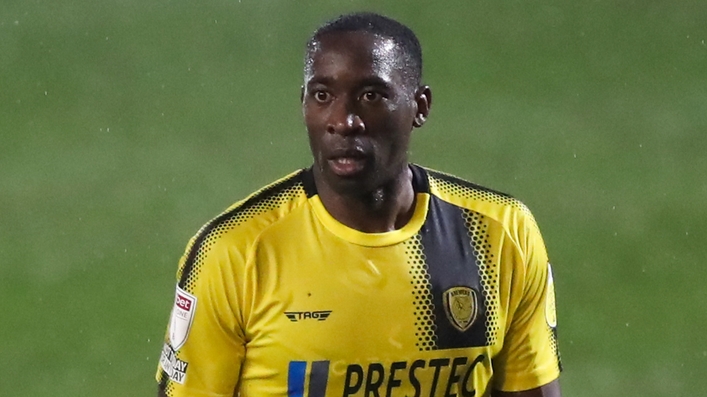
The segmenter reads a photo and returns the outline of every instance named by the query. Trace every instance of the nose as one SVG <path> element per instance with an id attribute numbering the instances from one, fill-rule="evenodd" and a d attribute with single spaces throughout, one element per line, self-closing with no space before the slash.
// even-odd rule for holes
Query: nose
<path id="1" fill-rule="evenodd" d="M 352 106 L 340 101 L 342 103 L 336 103 L 332 104 L 331 111 L 327 126 L 327 132 L 332 134 L 349 135 L 361 133 L 365 131 L 365 125 L 361 117 L 357 113 Z"/>

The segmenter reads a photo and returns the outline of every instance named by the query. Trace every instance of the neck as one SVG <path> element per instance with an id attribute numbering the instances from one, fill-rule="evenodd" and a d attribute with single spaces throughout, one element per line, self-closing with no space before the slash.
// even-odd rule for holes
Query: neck
<path id="1" fill-rule="evenodd" d="M 415 204 L 415 194 L 412 182 L 412 172 L 407 166 L 399 177 L 387 184 L 377 187 L 372 190 L 361 193 L 343 193 L 335 191 L 325 183 L 321 183 L 315 178 L 318 193 L 325 208 L 335 219 L 347 226 L 365 233 L 379 233 L 392 231 L 402 228 L 411 218 L 414 212 Z"/>

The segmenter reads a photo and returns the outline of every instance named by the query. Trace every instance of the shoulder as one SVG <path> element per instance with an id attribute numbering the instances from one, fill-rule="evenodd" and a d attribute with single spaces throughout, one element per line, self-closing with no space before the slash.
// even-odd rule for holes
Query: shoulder
<path id="1" fill-rule="evenodd" d="M 540 234 L 533 214 L 528 207 L 520 200 L 506 193 L 500 192 L 471 182 L 462 178 L 446 173 L 424 167 L 420 167 L 427 175 L 430 195 L 460 208 L 465 211 L 470 211 L 501 228 L 514 241 L 518 242 L 524 240 L 530 235 Z"/>
<path id="2" fill-rule="evenodd" d="M 430 193 L 431 194 L 443 200 L 464 208 L 485 214 L 494 218 L 509 213 L 520 215 L 532 216 L 529 209 L 523 202 L 509 194 L 505 193 L 483 186 L 474 183 L 451 174 L 424 167 L 419 167 L 424 170 L 428 177 Z"/>
<path id="3" fill-rule="evenodd" d="M 248 249 L 263 231 L 287 217 L 307 202 L 303 178 L 305 170 L 298 170 L 254 192 L 243 199 L 233 204 L 220 214 L 202 226 L 190 241 L 187 247 L 180 272 L 181 280 L 194 271 L 193 267 L 198 266 L 214 253 L 220 257 L 225 255 L 231 258 L 242 256 L 244 261 Z"/>

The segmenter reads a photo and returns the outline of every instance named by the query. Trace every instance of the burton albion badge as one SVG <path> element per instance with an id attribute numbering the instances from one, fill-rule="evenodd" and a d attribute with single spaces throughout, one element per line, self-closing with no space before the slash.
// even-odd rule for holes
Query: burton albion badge
<path id="1" fill-rule="evenodd" d="M 475 321 L 478 312 L 477 297 L 475 290 L 469 287 L 460 286 L 450 288 L 445 291 L 443 295 L 443 301 L 446 314 L 452 325 L 461 332 L 467 331 Z"/>

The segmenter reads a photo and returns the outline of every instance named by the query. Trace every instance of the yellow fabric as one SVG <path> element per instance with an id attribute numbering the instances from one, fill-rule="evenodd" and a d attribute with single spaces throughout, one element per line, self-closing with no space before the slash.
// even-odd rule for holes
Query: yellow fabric
<path id="1" fill-rule="evenodd" d="M 168 331 L 163 356 L 156 375 L 169 396 L 309 396 L 404 396 L 489 395 L 492 388 L 507 391 L 527 390 L 548 383 L 559 375 L 559 361 L 554 333 L 554 297 L 548 295 L 552 285 L 547 256 L 540 234 L 529 210 L 515 199 L 466 185 L 436 173 L 428 174 L 429 191 L 418 192 L 414 216 L 406 227 L 389 233 L 365 234 L 342 225 L 327 213 L 316 194 L 308 198 L 297 172 L 275 183 L 283 189 L 266 188 L 231 207 L 217 220 L 206 225 L 189 244 L 177 274 L 183 296 L 195 297 L 191 326 L 184 344 L 175 351 Z M 428 227 L 432 198 L 437 205 L 460 214 L 474 248 L 481 288 L 471 292 L 464 286 L 448 289 L 444 296 L 451 301 L 446 316 L 435 310 L 432 297 L 434 279 L 420 234 Z M 435 333 L 442 321 L 462 329 L 469 324 L 481 327 L 486 346 L 439 348 L 445 344 Z"/>

